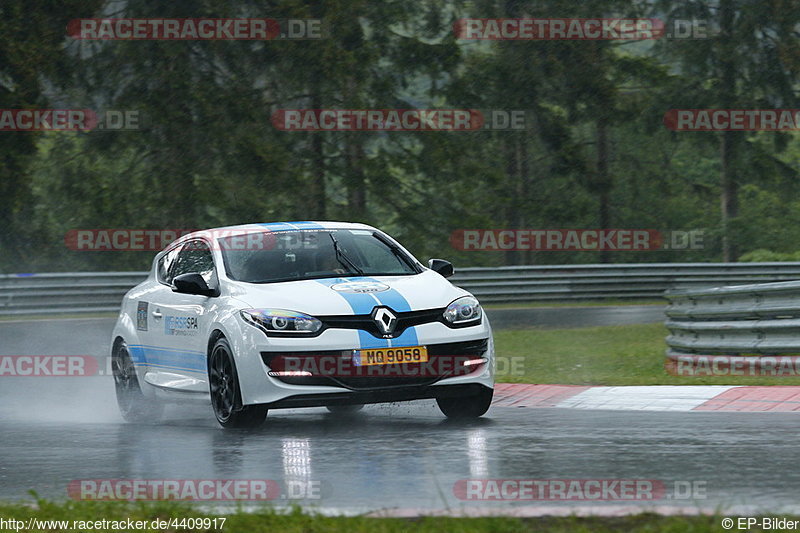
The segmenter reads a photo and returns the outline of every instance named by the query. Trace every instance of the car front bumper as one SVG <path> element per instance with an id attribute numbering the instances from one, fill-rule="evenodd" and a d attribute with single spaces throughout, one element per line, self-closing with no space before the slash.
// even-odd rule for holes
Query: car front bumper
<path id="1" fill-rule="evenodd" d="M 433 362 L 438 357 L 454 359 L 456 366 L 466 360 L 486 359 L 483 364 L 476 364 L 465 371 L 448 372 L 439 370 L 453 367 L 433 365 L 435 372 L 417 376 L 402 372 L 369 377 L 359 377 L 337 374 L 322 376 L 315 372 L 310 376 L 270 376 L 270 363 L 275 357 L 310 356 L 326 354 L 332 357 L 347 357 L 353 350 L 364 349 L 357 333 L 352 330 L 329 330 L 314 338 L 270 338 L 254 327 L 245 328 L 242 349 L 237 355 L 237 364 L 243 404 L 265 404 L 272 408 L 389 402 L 431 398 L 474 395 L 483 387 L 494 388 L 494 346 L 489 323 L 485 316 L 482 323 L 472 327 L 453 329 L 439 323 L 424 324 L 416 327 L 414 344 L 395 340 L 392 347 L 413 346 L 427 346 Z"/>

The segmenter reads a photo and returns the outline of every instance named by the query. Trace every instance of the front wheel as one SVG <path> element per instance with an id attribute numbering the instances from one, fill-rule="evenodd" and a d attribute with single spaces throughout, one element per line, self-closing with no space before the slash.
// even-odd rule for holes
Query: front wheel
<path id="1" fill-rule="evenodd" d="M 151 399 L 146 397 L 141 389 L 138 379 L 136 370 L 126 343 L 120 342 L 112 354 L 112 372 L 114 379 L 116 396 L 119 409 L 124 420 L 133 423 L 157 422 L 163 413 L 163 406 Z"/>
<path id="2" fill-rule="evenodd" d="M 218 423 L 225 428 L 251 428 L 260 426 L 264 422 L 268 409 L 259 405 L 243 406 L 237 373 L 231 348 L 226 338 L 220 338 L 213 347 L 209 363 L 209 380 L 212 405 Z"/>
<path id="3" fill-rule="evenodd" d="M 442 398 L 437 398 L 437 403 L 443 414 L 449 418 L 463 419 L 478 418 L 487 412 L 491 404 L 493 396 L 493 389 L 485 387 L 481 387 L 481 392 L 475 395 L 466 397 Z"/>

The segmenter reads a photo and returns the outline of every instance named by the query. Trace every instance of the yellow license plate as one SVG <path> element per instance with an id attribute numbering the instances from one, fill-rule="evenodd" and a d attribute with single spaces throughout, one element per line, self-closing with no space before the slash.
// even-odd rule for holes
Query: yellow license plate
<path id="1" fill-rule="evenodd" d="M 358 350 L 354 351 L 354 363 L 359 366 L 365 366 L 404 363 L 420 363 L 429 361 L 427 346 L 415 346 L 413 347 L 403 347 L 372 349 Z"/>

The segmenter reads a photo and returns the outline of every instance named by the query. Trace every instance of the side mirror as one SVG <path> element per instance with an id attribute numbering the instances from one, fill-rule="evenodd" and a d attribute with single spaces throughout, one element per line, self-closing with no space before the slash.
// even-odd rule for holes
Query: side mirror
<path id="1" fill-rule="evenodd" d="M 448 261 L 441 259 L 434 259 L 429 259 L 428 266 L 429 268 L 434 271 L 446 278 L 451 277 L 454 273 L 454 268 L 452 264 Z"/>
<path id="2" fill-rule="evenodd" d="M 174 277 L 172 284 L 172 290 L 177 293 L 201 295 L 206 296 L 219 296 L 219 290 L 210 288 L 203 277 L 198 273 L 187 273 Z"/>

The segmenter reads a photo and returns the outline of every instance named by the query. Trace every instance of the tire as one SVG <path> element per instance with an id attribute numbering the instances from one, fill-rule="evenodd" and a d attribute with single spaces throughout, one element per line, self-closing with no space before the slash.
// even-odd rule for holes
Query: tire
<path id="1" fill-rule="evenodd" d="M 112 354 L 112 372 L 114 379 L 117 402 L 121 415 L 126 422 L 135 423 L 149 423 L 156 422 L 160 419 L 163 412 L 163 405 L 145 396 L 141 389 L 135 367 L 126 343 L 123 341 L 117 346 Z"/>
<path id="2" fill-rule="evenodd" d="M 491 404 L 493 396 L 493 390 L 486 387 L 481 387 L 481 392 L 472 396 L 448 398 L 437 398 L 437 403 L 443 414 L 449 418 L 458 419 L 471 419 L 480 417 L 487 412 Z"/>
<path id="3" fill-rule="evenodd" d="M 216 419 L 223 428 L 254 428 L 263 424 L 267 414 L 267 408 L 260 405 L 253 405 L 243 406 L 241 396 L 238 377 L 231 348 L 227 340 L 223 336 L 215 344 L 212 350 L 208 365 L 209 371 L 209 382 L 212 405 Z"/>
<path id="4" fill-rule="evenodd" d="M 362 404 L 354 404 L 350 405 L 331 405 L 325 406 L 331 414 L 338 415 L 350 415 L 355 413 L 363 409 L 364 405 Z"/>

